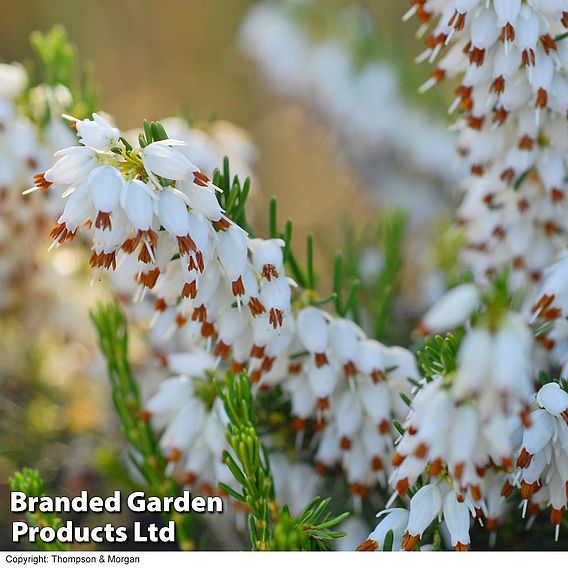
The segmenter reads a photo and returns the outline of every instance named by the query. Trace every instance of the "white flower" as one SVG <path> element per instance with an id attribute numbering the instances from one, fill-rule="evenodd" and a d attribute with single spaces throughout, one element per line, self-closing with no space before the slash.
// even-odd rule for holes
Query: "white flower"
<path id="1" fill-rule="evenodd" d="M 444 496 L 443 507 L 443 511 L 444 521 L 450 534 L 451 540 L 451 544 L 458 550 L 467 550 L 470 542 L 469 532 L 471 517 L 475 515 L 474 507 L 469 498 L 457 495 L 455 491 L 450 491 Z"/>
<path id="2" fill-rule="evenodd" d="M 432 522 L 441 512 L 443 503 L 442 494 L 438 486 L 434 484 L 427 484 L 422 487 L 415 493 L 410 502 L 410 509 L 408 522 L 405 535 L 402 541 L 402 547 L 406 550 L 413 550 L 424 532 Z"/>
<path id="3" fill-rule="evenodd" d="M 44 173 L 45 180 L 51 183 L 70 185 L 80 183 L 97 165 L 96 153 L 93 149 L 81 146 L 77 146 L 58 151 L 55 155 L 58 159 L 56 163 Z"/>
<path id="4" fill-rule="evenodd" d="M 463 284 L 454 288 L 443 296 L 424 316 L 421 323 L 421 329 L 426 333 L 438 332 L 453 329 L 458 326 L 463 325 L 477 308 L 480 300 L 478 288 L 473 284 Z"/>
<path id="5" fill-rule="evenodd" d="M 197 167 L 188 160 L 177 148 L 184 145 L 183 142 L 168 140 L 152 142 L 144 148 L 141 153 L 142 160 L 148 173 L 155 174 L 163 178 L 174 180 L 193 180 L 195 172 L 199 171 Z"/>
<path id="6" fill-rule="evenodd" d="M 118 129 L 111 126 L 103 117 L 96 113 L 93 113 L 93 120 L 88 119 L 76 121 L 75 124 L 79 137 L 81 143 L 86 146 L 102 152 L 108 150 L 117 144 L 120 133 Z"/>

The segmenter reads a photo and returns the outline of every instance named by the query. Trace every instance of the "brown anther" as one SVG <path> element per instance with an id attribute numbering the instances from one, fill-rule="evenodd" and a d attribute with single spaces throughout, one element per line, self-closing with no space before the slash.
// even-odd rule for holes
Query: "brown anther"
<path id="1" fill-rule="evenodd" d="M 141 409 L 138 414 L 140 420 L 146 423 L 150 422 L 151 414 L 148 410 L 144 409 Z"/>
<path id="2" fill-rule="evenodd" d="M 238 279 L 232 282 L 232 292 L 234 296 L 243 296 L 245 293 L 244 285 L 241 276 L 239 276 Z"/>
<path id="3" fill-rule="evenodd" d="M 519 149 L 528 151 L 532 151 L 534 147 L 535 143 L 534 139 L 527 134 L 524 134 L 520 139 L 518 143 L 518 145 Z"/>
<path id="4" fill-rule="evenodd" d="M 524 257 L 520 256 L 515 256 L 512 262 L 513 267 L 515 270 L 519 270 L 524 269 L 525 265 Z"/>
<path id="5" fill-rule="evenodd" d="M 262 376 L 262 373 L 260 369 L 256 369 L 250 373 L 249 377 L 250 383 L 255 384 L 259 382 Z"/>
<path id="6" fill-rule="evenodd" d="M 414 451 L 414 456 L 418 458 L 419 459 L 424 459 L 426 455 L 428 450 L 428 446 L 424 443 L 422 443 L 418 445 Z"/>
<path id="7" fill-rule="evenodd" d="M 177 327 L 180 328 L 186 325 L 188 320 L 187 319 L 187 318 L 178 313 L 175 318 L 174 320 Z"/>
<path id="8" fill-rule="evenodd" d="M 474 485 L 472 486 L 471 487 L 471 494 L 472 498 L 476 501 L 480 501 L 482 497 L 480 486 Z"/>
<path id="9" fill-rule="evenodd" d="M 207 321 L 207 310 L 205 306 L 206 305 L 200 305 L 202 306 L 194 307 L 191 317 L 192 321 L 198 321 L 202 323 L 206 321 Z"/>
<path id="10" fill-rule="evenodd" d="M 466 13 L 461 13 L 456 10 L 448 22 L 448 27 L 453 27 L 456 31 L 460 31 L 464 29 L 465 25 L 466 17 Z"/>
<path id="11" fill-rule="evenodd" d="M 202 323 L 201 330 L 201 335 L 205 338 L 214 337 L 216 334 L 214 324 L 206 321 Z"/>
<path id="12" fill-rule="evenodd" d="M 508 23 L 504 26 L 503 26 L 501 31 L 500 38 L 501 42 L 510 41 L 514 41 L 515 37 L 515 30 L 514 26 L 510 23 Z"/>
<path id="13" fill-rule="evenodd" d="M 55 240 L 61 244 L 68 240 L 70 241 L 74 239 L 76 235 L 76 231 L 77 230 L 70 232 L 64 222 L 56 225 L 50 232 L 50 237 Z"/>
<path id="14" fill-rule="evenodd" d="M 501 492 L 501 496 L 505 497 L 505 498 L 509 497 L 512 492 L 514 486 L 510 484 L 509 481 L 505 481 L 504 485 L 502 487 Z"/>
<path id="15" fill-rule="evenodd" d="M 187 472 L 184 478 L 184 485 L 193 485 L 197 479 L 197 477 L 195 473 L 191 472 Z"/>
<path id="16" fill-rule="evenodd" d="M 550 351 L 555 347 L 555 341 L 549 337 L 545 336 L 541 336 L 537 338 L 538 343 L 545 349 L 545 350 Z"/>
<path id="17" fill-rule="evenodd" d="M 386 381 L 387 378 L 383 370 L 377 369 L 373 369 L 370 375 L 372 380 L 375 384 L 381 381 Z"/>
<path id="18" fill-rule="evenodd" d="M 343 450 L 349 450 L 351 447 L 352 443 L 350 439 L 346 436 L 343 436 L 340 441 L 340 448 Z"/>
<path id="19" fill-rule="evenodd" d="M 209 182 L 211 181 L 209 177 L 199 171 L 195 171 L 193 172 L 194 178 L 194 182 L 195 184 L 203 187 L 207 187 Z"/>
<path id="20" fill-rule="evenodd" d="M 320 368 L 328 364 L 328 359 L 326 354 L 324 353 L 315 353 L 315 355 L 314 355 L 316 367 Z"/>
<path id="21" fill-rule="evenodd" d="M 99 211 L 96 218 L 95 223 L 95 227 L 102 230 L 112 230 L 112 225 L 111 221 L 110 212 Z"/>
<path id="22" fill-rule="evenodd" d="M 188 298 L 195 299 L 197 292 L 197 283 L 195 279 L 194 281 L 190 282 L 184 284 L 181 294 L 182 298 Z"/>
<path id="23" fill-rule="evenodd" d="M 532 482 L 534 483 L 529 484 L 523 481 L 521 483 L 521 495 L 522 499 L 530 499 L 537 490 L 539 486 L 539 485 L 538 481 Z"/>
<path id="24" fill-rule="evenodd" d="M 255 297 L 251 297 L 249 300 L 248 305 L 251 313 L 253 317 L 255 317 L 259 315 L 264 313 L 266 311 L 265 308 L 259 299 Z"/>
<path id="25" fill-rule="evenodd" d="M 269 322 L 275 330 L 283 325 L 283 317 L 284 315 L 282 310 L 274 308 L 272 308 L 269 313 Z"/>
<path id="26" fill-rule="evenodd" d="M 488 532 L 494 533 L 497 532 L 498 528 L 498 522 L 496 518 L 489 517 L 491 518 L 487 518 L 485 522 L 485 526 Z"/>
<path id="27" fill-rule="evenodd" d="M 525 198 L 523 198 L 518 201 L 517 206 L 518 210 L 522 213 L 526 211 L 529 207 L 529 203 L 528 202 Z"/>
<path id="28" fill-rule="evenodd" d="M 408 493 L 409 489 L 409 483 L 407 478 L 403 478 L 405 479 L 402 479 L 397 482 L 395 487 L 397 492 L 400 497 L 403 497 Z"/>
<path id="29" fill-rule="evenodd" d="M 521 411 L 520 417 L 522 424 L 525 428 L 529 428 L 532 424 L 531 415 L 531 410 L 528 406 Z"/>
<path id="30" fill-rule="evenodd" d="M 34 185 L 39 188 L 39 190 L 43 192 L 47 191 L 52 184 L 44 178 L 44 173 L 39 173 L 33 176 Z"/>
<path id="31" fill-rule="evenodd" d="M 230 225 L 229 221 L 226 218 L 222 217 L 218 220 L 212 222 L 213 226 L 219 231 L 225 231 L 229 229 Z"/>
<path id="32" fill-rule="evenodd" d="M 556 51 L 557 49 L 557 43 L 555 39 L 551 36 L 549 34 L 545 34 L 540 37 L 540 40 L 544 49 L 546 54 L 549 55 L 551 51 Z"/>
<path id="33" fill-rule="evenodd" d="M 295 432 L 297 432 L 305 430 L 306 424 L 306 420 L 302 418 L 298 417 L 294 417 L 292 424 L 292 427 Z"/>
<path id="34" fill-rule="evenodd" d="M 564 27 L 568 28 L 568 11 L 564 11 L 562 14 L 562 18 L 561 21 L 564 26 Z"/>
<path id="35" fill-rule="evenodd" d="M 280 276 L 274 265 L 270 264 L 264 264 L 262 272 L 262 276 L 267 279 L 265 280 L 271 281 L 273 278 L 276 279 Z"/>
<path id="36" fill-rule="evenodd" d="M 358 483 L 355 482 L 350 485 L 350 494 L 353 495 L 357 495 L 363 498 L 365 498 L 368 496 L 369 490 L 368 486 Z"/>
<path id="37" fill-rule="evenodd" d="M 391 462 L 391 463 L 394 467 L 398 467 L 403 463 L 406 458 L 407 457 L 397 452 L 395 452 L 392 457 Z"/>
<path id="38" fill-rule="evenodd" d="M 162 312 L 166 311 L 167 307 L 167 304 L 163 298 L 158 298 L 155 302 L 154 306 L 154 310 L 158 312 Z"/>
<path id="39" fill-rule="evenodd" d="M 391 427 L 390 422 L 385 419 L 383 419 L 380 423 L 378 427 L 379 433 L 384 435 L 385 434 L 389 433 L 391 429 Z"/>
<path id="40" fill-rule="evenodd" d="M 242 363 L 235 361 L 233 361 L 230 370 L 234 373 L 239 373 L 245 370 L 246 368 L 246 363 Z"/>
<path id="41" fill-rule="evenodd" d="M 492 122 L 496 124 L 503 125 L 506 120 L 508 117 L 509 113 L 505 108 L 501 106 L 496 109 L 493 115 Z"/>
<path id="42" fill-rule="evenodd" d="M 167 457 L 167 461 L 172 462 L 176 462 L 180 459 L 181 455 L 181 451 L 179 449 L 175 448 L 171 450 L 171 451 Z"/>
<path id="43" fill-rule="evenodd" d="M 484 477 L 486 472 L 486 468 L 481 466 L 477 466 L 475 467 L 477 475 L 482 478 Z"/>
<path id="44" fill-rule="evenodd" d="M 326 475 L 328 470 L 327 466 L 322 462 L 321 461 L 317 461 L 315 465 L 315 470 L 318 475 L 322 476 L 322 477 Z"/>
<path id="45" fill-rule="evenodd" d="M 498 226 L 493 230 L 492 235 L 499 240 L 503 240 L 506 235 L 506 233 L 505 229 L 501 226 Z"/>
<path id="46" fill-rule="evenodd" d="M 361 552 L 367 552 L 376 551 L 378 548 L 378 544 L 375 540 L 369 539 L 367 539 L 356 548 L 356 551 Z"/>
<path id="47" fill-rule="evenodd" d="M 525 67 L 534 66 L 535 66 L 536 62 L 536 57 L 535 53 L 533 49 L 525 49 L 522 53 L 522 62 Z"/>
<path id="48" fill-rule="evenodd" d="M 469 128 L 474 129 L 472 130 L 480 131 L 482 128 L 485 120 L 485 116 L 479 116 L 469 115 L 466 120 Z"/>
<path id="49" fill-rule="evenodd" d="M 420 321 L 417 325 L 415 329 L 417 333 L 424 337 L 427 337 L 430 333 L 424 322 Z"/>
<path id="50" fill-rule="evenodd" d="M 564 508 L 559 509 L 551 508 L 550 513 L 550 520 L 551 524 L 556 525 L 560 525 L 562 522 L 563 517 L 564 513 Z"/>
<path id="51" fill-rule="evenodd" d="M 178 248 L 180 255 L 187 255 L 198 250 L 192 238 L 188 235 L 184 236 L 177 236 Z"/>
<path id="52" fill-rule="evenodd" d="M 483 201 L 487 206 L 491 206 L 494 201 L 495 197 L 495 194 L 489 193 L 487 194 L 485 194 L 483 198 Z"/>
<path id="53" fill-rule="evenodd" d="M 541 87 L 538 91 L 535 103 L 536 108 L 540 108 L 542 109 L 547 107 L 548 101 L 548 94 L 547 90 Z"/>
<path id="54" fill-rule="evenodd" d="M 445 78 L 446 74 L 444 70 L 439 68 L 435 68 L 432 72 L 432 76 L 435 80 L 438 83 L 442 82 Z"/>
<path id="55" fill-rule="evenodd" d="M 261 368 L 263 372 L 270 372 L 276 359 L 276 357 L 273 357 L 265 356 L 263 360 Z"/>
<path id="56" fill-rule="evenodd" d="M 251 358 L 255 358 L 259 359 L 263 357 L 265 352 L 265 347 L 263 346 L 253 345 L 251 349 L 251 353 L 250 354 Z"/>
<path id="57" fill-rule="evenodd" d="M 470 64 L 473 64 L 480 68 L 483 64 L 485 59 L 486 50 L 483 48 L 479 48 L 475 47 L 470 51 L 469 58 Z"/>
<path id="58" fill-rule="evenodd" d="M 564 200 L 564 191 L 560 189 L 554 187 L 551 191 L 551 199 L 553 203 L 558 203 Z"/>
<path id="59" fill-rule="evenodd" d="M 436 458 L 436 459 L 432 461 L 430 465 L 429 472 L 432 477 L 437 477 L 440 473 L 442 469 L 443 465 L 441 458 Z"/>
<path id="60" fill-rule="evenodd" d="M 375 455 L 372 459 L 371 463 L 371 467 L 373 471 L 380 471 L 384 468 L 383 462 L 380 457 L 376 456 Z"/>
<path id="61" fill-rule="evenodd" d="M 455 478 L 459 480 L 462 478 L 464 470 L 465 464 L 462 462 L 455 466 L 453 474 Z"/>
<path id="62" fill-rule="evenodd" d="M 503 458 L 502 461 L 502 467 L 504 470 L 509 472 L 513 470 L 513 464 L 511 459 L 509 458 Z"/>
<path id="63" fill-rule="evenodd" d="M 226 344 L 222 341 L 219 341 L 216 346 L 214 351 L 214 355 L 218 357 L 225 358 L 226 358 L 230 350 L 230 346 Z"/>
<path id="64" fill-rule="evenodd" d="M 513 180 L 515 176 L 515 172 L 512 168 L 508 168 L 501 173 L 500 178 L 503 182 L 510 184 Z"/>
<path id="65" fill-rule="evenodd" d="M 464 552 L 468 551 L 468 545 L 460 542 L 458 541 L 455 547 L 455 551 Z"/>
<path id="66" fill-rule="evenodd" d="M 343 367 L 345 376 L 348 377 L 355 376 L 357 372 L 357 369 L 355 365 L 352 361 L 348 361 Z"/>
<path id="67" fill-rule="evenodd" d="M 415 550 L 419 540 L 419 536 L 415 535 L 411 536 L 407 531 L 404 535 L 401 544 L 402 548 L 407 551 L 411 551 Z"/>
<path id="68" fill-rule="evenodd" d="M 160 274 L 159 268 L 156 268 L 147 272 L 141 273 L 136 276 L 136 280 L 141 284 L 147 288 L 152 289 L 155 285 L 157 281 Z"/>
<path id="69" fill-rule="evenodd" d="M 296 375 L 300 373 L 302 369 L 302 364 L 300 363 L 293 363 L 289 365 L 288 369 L 288 373 L 291 375 Z"/>

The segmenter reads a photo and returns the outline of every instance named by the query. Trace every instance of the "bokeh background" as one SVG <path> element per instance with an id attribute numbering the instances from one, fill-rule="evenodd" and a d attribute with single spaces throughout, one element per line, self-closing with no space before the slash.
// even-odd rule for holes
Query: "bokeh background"
<path id="1" fill-rule="evenodd" d="M 252 205 L 259 234 L 266 228 L 266 208 L 270 196 L 278 197 L 281 219 L 293 217 L 299 243 L 309 230 L 315 233 L 321 273 L 327 274 L 335 247 L 341 244 L 346 222 L 358 229 L 372 224 L 381 211 L 380 181 L 370 183 L 370 175 L 342 150 L 342 135 L 311 106 L 282 95 L 266 83 L 253 60 L 240 49 L 238 36 L 247 14 L 255 3 L 249 0 L 169 0 L 162 2 L 147 0 L 103 0 L 79 2 L 75 0 L 1 0 L 0 61 L 22 61 L 33 57 L 29 42 L 30 32 L 62 24 L 83 61 L 92 62 L 101 91 L 100 108 L 111 114 L 122 129 L 139 127 L 143 118 L 157 119 L 182 113 L 198 124 L 220 117 L 246 129 L 259 152 L 255 170 L 257 191 Z M 85 488 L 102 494 L 132 486 L 126 474 L 120 439 L 106 388 L 102 361 L 96 357 L 96 342 L 88 318 L 88 308 L 105 292 L 91 291 L 80 299 L 84 310 L 65 309 L 65 300 L 73 290 L 61 292 L 62 307 L 57 317 L 72 319 L 72 332 L 56 338 L 66 346 L 63 351 L 52 350 L 53 322 L 40 310 L 33 310 L 32 322 L 4 323 L 0 332 L 2 402 L 0 472 L 0 501 L 7 503 L 7 480 L 14 470 L 28 464 L 41 470 L 49 486 L 73 493 Z M 401 19 L 408 5 L 401 0 L 349 1 L 327 0 L 319 2 L 324 27 L 346 8 L 354 5 L 364 10 L 379 39 L 372 47 L 372 56 L 393 66 L 405 97 L 433 117 L 443 117 L 446 94 L 438 92 L 419 97 L 416 88 L 429 77 L 428 66 L 416 66 L 413 61 L 420 48 L 414 36 L 415 23 L 403 24 Z M 8 515 L 0 514 L 0 548 L 10 548 Z M 409 289 L 413 288 L 417 267 L 407 267 Z M 62 259 L 63 273 L 77 259 Z M 420 218 L 423 212 L 419 205 L 410 213 Z M 31 336 L 25 331 L 30 324 L 38 333 Z M 22 298 L 22 302 L 41 302 L 39 298 Z M 392 110 L 386 105 L 378 110 L 387 114 Z M 451 199 L 440 191 L 441 203 Z M 133 351 L 144 349 L 134 341 Z M 414 132 L 400 132 L 410 139 Z M 315 27 L 314 40 L 322 32 Z"/>

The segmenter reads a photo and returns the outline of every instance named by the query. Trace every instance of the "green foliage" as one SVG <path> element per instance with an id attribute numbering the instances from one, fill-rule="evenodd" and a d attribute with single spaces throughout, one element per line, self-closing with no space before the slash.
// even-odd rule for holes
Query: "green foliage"
<path id="1" fill-rule="evenodd" d="M 446 376 L 452 372 L 457 368 L 457 354 L 463 334 L 463 330 L 457 330 L 453 333 L 448 333 L 444 338 L 438 335 L 426 338 L 424 347 L 417 353 L 418 360 L 421 368 L 427 381 L 431 381 L 435 375 Z"/>
<path id="2" fill-rule="evenodd" d="M 149 121 L 145 119 L 143 121 L 143 132 L 139 134 L 138 140 L 141 148 L 145 147 L 151 143 L 168 139 L 167 133 L 161 122 L 157 121 Z M 125 145 L 128 151 L 133 149 L 126 140 L 122 139 L 121 140 Z"/>
<path id="3" fill-rule="evenodd" d="M 39 64 L 32 71 L 36 78 L 36 84 L 46 85 L 53 88 L 63 86 L 68 89 L 72 97 L 71 106 L 60 110 L 80 119 L 90 117 L 97 109 L 98 89 L 93 80 L 93 69 L 91 65 L 79 62 L 76 48 L 70 43 L 62 26 L 55 26 L 49 31 L 44 33 L 37 31 L 31 34 L 30 41 Z M 46 107 L 44 115 L 37 116 L 30 108 L 30 115 L 38 120 L 41 125 L 45 125 L 50 117 L 50 108 Z"/>
<path id="4" fill-rule="evenodd" d="M 227 451 L 224 452 L 224 461 L 236 480 L 242 487 L 242 494 L 221 483 L 221 488 L 228 492 L 231 496 L 248 506 L 250 513 L 249 522 L 251 546 L 253 550 L 266 550 L 270 549 L 271 527 L 271 517 L 276 507 L 273 481 L 266 448 L 261 443 L 256 431 L 256 412 L 248 378 L 245 374 L 236 375 L 228 373 L 224 388 L 219 387 L 219 394 L 222 398 L 229 421 L 227 428 L 226 437 L 235 457 Z"/>
<path id="5" fill-rule="evenodd" d="M 130 459 L 156 496 L 162 497 L 179 495 L 179 489 L 175 481 L 166 474 L 166 463 L 162 455 L 156 438 L 142 409 L 139 387 L 132 372 L 128 358 L 128 335 L 125 317 L 116 302 L 107 305 L 99 304 L 91 313 L 91 318 L 97 330 L 101 349 L 107 363 L 107 372 L 111 386 L 113 402 L 120 420 L 123 434 L 131 447 Z M 181 550 L 190 550 L 196 547 L 190 535 L 192 523 L 190 516 L 172 513 L 169 519 L 176 521 L 176 538 Z"/>
<path id="6" fill-rule="evenodd" d="M 249 520 L 250 537 L 252 550 L 258 551 L 277 550 L 324 550 L 329 548 L 331 541 L 345 535 L 332 529 L 348 517 L 348 513 L 333 517 L 328 511 L 330 499 L 315 498 L 299 517 L 292 516 L 285 505 L 281 508 L 277 505 L 267 448 L 262 444 L 257 433 L 255 404 L 247 375 L 243 373 L 238 375 L 228 372 L 224 386 L 218 385 L 219 396 L 222 398 L 229 421 L 227 428 L 226 437 L 233 454 L 225 450 L 224 457 L 225 463 L 241 487 L 240 493 L 225 484 L 219 486 L 240 502 L 247 505 L 250 513 Z"/>
<path id="7" fill-rule="evenodd" d="M 379 275 L 376 287 L 376 305 L 373 309 L 375 338 L 382 341 L 388 336 L 389 324 L 392 320 L 392 311 L 393 303 L 399 292 L 404 255 L 403 253 L 406 217 L 404 211 L 395 210 L 386 215 L 382 222 L 382 233 L 381 238 L 384 257 L 384 266 Z"/>
<path id="8" fill-rule="evenodd" d="M 226 156 L 223 161 L 223 165 L 222 170 L 216 169 L 213 175 L 213 184 L 222 189 L 222 192 L 217 194 L 219 202 L 229 217 L 238 225 L 248 232 L 253 237 L 253 232 L 248 222 L 245 206 L 246 205 L 250 190 L 251 181 L 248 177 L 242 183 L 238 176 L 231 177 L 229 160 Z"/>
<path id="9" fill-rule="evenodd" d="M 28 497 L 41 497 L 45 496 L 45 487 L 44 482 L 40 474 L 36 469 L 24 468 L 21 471 L 17 472 L 10 478 L 9 482 L 11 491 L 23 492 Z M 50 527 L 57 531 L 62 525 L 62 520 L 53 513 L 46 513 L 39 511 L 25 514 L 27 520 L 33 527 Z M 39 550 L 46 551 L 62 551 L 69 550 L 68 545 L 55 540 L 52 542 L 47 543 L 38 538 L 34 544 Z"/>

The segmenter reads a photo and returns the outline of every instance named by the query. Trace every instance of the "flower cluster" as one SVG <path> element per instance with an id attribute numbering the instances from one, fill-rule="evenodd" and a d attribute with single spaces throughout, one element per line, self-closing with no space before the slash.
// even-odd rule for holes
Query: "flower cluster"
<path id="1" fill-rule="evenodd" d="M 545 268 L 565 244 L 566 216 L 565 182 L 567 145 L 565 133 L 568 106 L 567 45 L 563 39 L 567 24 L 568 4 L 562 0 L 546 2 L 522 2 L 518 0 L 488 1 L 448 1 L 415 0 L 409 15 L 416 14 L 422 22 L 421 33 L 426 33 L 427 48 L 421 57 L 432 62 L 442 55 L 425 89 L 445 79 L 460 81 L 453 108 L 462 110 L 456 126 L 460 133 L 458 149 L 470 168 L 471 176 L 463 182 L 464 197 L 457 214 L 458 223 L 464 227 L 468 244 L 463 258 L 480 282 L 487 281 L 503 263 L 512 267 L 514 289 L 533 291 Z"/>
<path id="2" fill-rule="evenodd" d="M 162 138 L 135 149 L 102 117 L 95 114 L 93 120 L 75 121 L 81 145 L 58 151 L 54 166 L 36 177 L 36 186 L 44 191 L 54 186 L 63 190 L 67 198 L 65 209 L 51 233 L 55 245 L 74 238 L 82 225 L 93 233 L 91 265 L 94 269 L 116 269 L 122 255 L 135 255 L 139 264 L 136 278 L 142 289 L 157 289 L 156 310 L 165 311 L 170 305 L 176 305 L 178 325 L 183 326 L 189 319 L 200 322 L 202 336 L 209 337 L 214 331 L 213 325 L 225 314 L 224 325 L 236 339 L 247 320 L 242 305 L 254 322 L 259 334 L 268 334 L 282 326 L 290 303 L 290 283 L 282 273 L 282 241 L 263 242 L 261 246 L 250 240 L 245 232 L 226 215 L 215 194 L 220 190 L 189 158 L 190 146 L 185 142 Z M 178 262 L 169 262 L 177 256 Z"/>
<path id="3" fill-rule="evenodd" d="M 512 491 L 517 437 L 523 424 L 528 429 L 532 423 L 530 411 L 534 394 L 534 360 L 535 342 L 532 331 L 521 314 L 511 311 L 506 304 L 506 295 L 484 291 L 482 295 L 474 284 L 462 284 L 450 292 L 424 316 L 421 327 L 430 332 L 439 332 L 458 327 L 466 327 L 465 333 L 459 342 L 451 338 L 427 342 L 422 362 L 426 377 L 417 386 L 408 416 L 403 424 L 404 432 L 398 441 L 393 459 L 394 471 L 389 481 L 394 489 L 393 498 L 411 496 L 408 523 L 403 529 L 400 544 L 404 550 L 413 550 L 426 530 L 437 517 L 443 518 L 450 533 L 452 544 L 458 550 L 466 549 L 469 542 L 470 517 L 484 518 L 488 531 L 495 531 L 504 511 L 503 498 Z"/>
<path id="4" fill-rule="evenodd" d="M 29 255 L 21 254 L 35 238 L 44 234 L 46 219 L 61 212 L 60 196 L 52 195 L 44 200 L 38 201 L 23 198 L 22 193 L 32 181 L 33 176 L 50 165 L 53 152 L 56 148 L 75 143 L 74 133 L 59 119 L 51 119 L 42 129 L 24 113 L 23 99 L 33 108 L 50 109 L 50 115 L 57 117 L 72 97 L 65 87 L 52 88 L 45 85 L 29 88 L 27 72 L 20 64 L 0 64 L 0 241 L 3 252 L 1 272 L 2 302 L 7 308 L 12 301 L 11 288 L 31 264 Z"/>
<path id="5" fill-rule="evenodd" d="M 211 358 L 203 369 L 230 368 L 234 373 L 247 369 L 251 381 L 263 390 L 279 385 L 290 400 L 299 444 L 307 427 L 315 434 L 318 469 L 321 474 L 338 464 L 344 467 L 353 495 L 364 496 L 378 480 L 386 481 L 393 445 L 390 420 L 404 417 L 405 407 L 398 394 L 409 392 L 411 381 L 419 379 L 414 358 L 408 351 L 395 347 L 389 348 L 371 339 L 352 321 L 332 315 L 310 304 L 302 290 L 292 293 L 292 282 L 285 273 L 284 240 L 252 238 L 225 213 L 216 194 L 221 191 L 194 163 L 190 144 L 169 138 L 156 123 L 139 148 L 134 148 L 104 119 L 95 114 L 93 120 L 75 121 L 81 145 L 57 152 L 58 161 L 36 181 L 42 191 L 57 186 L 67 197 L 65 209 L 52 233 L 56 245 L 72 239 L 81 227 L 93 235 L 91 266 L 120 272 L 125 266 L 142 288 L 150 289 L 154 297 L 155 326 L 166 333 L 182 327 L 187 357 L 195 357 L 195 350 L 204 350 Z M 166 384 L 147 409 L 154 416 L 158 404 L 157 428 L 165 427 L 161 405 L 163 399 L 180 406 L 175 414 L 167 405 L 168 426 L 162 438 L 165 455 L 177 463 L 198 461 L 207 471 L 183 470 L 190 478 L 204 477 L 209 484 L 220 476 L 210 465 L 221 462 L 221 444 L 212 460 L 184 426 L 187 416 L 205 415 L 204 406 L 196 400 L 187 381 L 177 379 Z M 199 430 L 202 421 L 194 420 L 193 426 Z"/>
<path id="6" fill-rule="evenodd" d="M 517 479 L 523 501 L 523 517 L 527 510 L 533 519 L 545 507 L 550 506 L 550 522 L 555 528 L 555 537 L 558 541 L 560 527 L 568 499 L 568 392 L 557 383 L 551 382 L 541 388 L 536 396 L 537 408 L 530 414 L 530 426 L 524 429 L 518 451 L 517 467 L 521 469 Z"/>
<path id="7" fill-rule="evenodd" d="M 187 485 L 209 495 L 217 492 L 219 482 L 231 485 L 233 480 L 222 460 L 223 451 L 227 449 L 225 437 L 226 416 L 220 399 L 216 398 L 214 388 L 207 380 L 206 371 L 214 367 L 214 362 L 210 354 L 202 351 L 195 351 L 192 353 L 170 354 L 167 361 L 169 370 L 178 375 L 161 382 L 159 390 L 145 403 L 144 418 L 149 420 L 156 431 L 161 432 L 160 447 L 169 464 L 170 470 Z"/>

